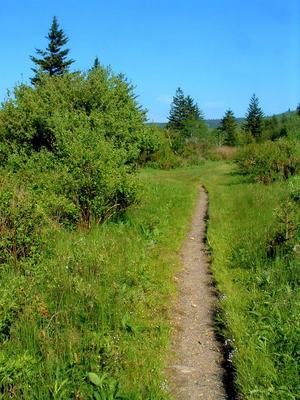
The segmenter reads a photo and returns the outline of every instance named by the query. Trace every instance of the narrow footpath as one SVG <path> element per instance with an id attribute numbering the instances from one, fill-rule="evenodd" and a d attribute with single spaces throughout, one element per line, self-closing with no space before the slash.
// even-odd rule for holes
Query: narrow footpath
<path id="1" fill-rule="evenodd" d="M 198 202 L 191 226 L 190 232 L 182 250 L 183 268 L 177 278 L 180 291 L 178 302 L 175 309 L 174 321 L 176 329 L 172 345 L 174 356 L 173 363 L 169 366 L 168 371 L 171 392 L 176 400 L 225 400 L 226 396 L 222 381 L 223 375 L 222 363 L 223 357 L 213 331 L 213 314 L 216 297 L 212 284 L 212 280 L 209 270 L 209 259 L 206 249 L 205 241 L 208 198 L 206 191 L 201 186 Z"/>

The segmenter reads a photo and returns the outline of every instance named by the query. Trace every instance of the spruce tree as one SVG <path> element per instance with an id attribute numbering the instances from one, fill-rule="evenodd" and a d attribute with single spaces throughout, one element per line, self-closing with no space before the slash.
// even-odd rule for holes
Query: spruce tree
<path id="1" fill-rule="evenodd" d="M 181 130 L 183 126 L 183 122 L 185 118 L 185 97 L 183 92 L 181 88 L 179 87 L 176 91 L 175 95 L 172 102 L 167 124 L 168 128 L 176 130 Z"/>
<path id="2" fill-rule="evenodd" d="M 100 68 L 101 64 L 100 66 L 100 62 L 98 56 L 96 56 L 94 62 L 92 69 L 92 70 L 95 69 Z"/>
<path id="3" fill-rule="evenodd" d="M 191 97 L 192 96 L 185 96 L 181 88 L 178 88 L 172 102 L 170 112 L 169 114 L 167 127 L 175 130 L 179 131 L 182 136 L 187 137 L 195 136 L 195 132 L 199 130 L 202 126 L 204 122 L 203 116 L 197 105 Z"/>
<path id="4" fill-rule="evenodd" d="M 230 110 L 227 110 L 221 122 L 219 129 L 222 133 L 224 138 L 224 144 L 231 146 L 234 146 L 236 143 L 236 134 L 237 126 L 233 111 L 229 109 Z"/>
<path id="5" fill-rule="evenodd" d="M 250 100 L 250 102 L 246 116 L 246 120 L 244 126 L 244 130 L 252 135 L 253 138 L 257 141 L 261 138 L 263 130 L 263 122 L 264 114 L 262 110 L 259 106 L 259 100 L 258 98 L 254 93 Z"/>
<path id="6" fill-rule="evenodd" d="M 48 34 L 46 37 L 49 42 L 46 50 L 36 49 L 37 54 L 42 58 L 38 58 L 34 56 L 30 56 L 31 60 L 37 65 L 37 68 L 31 68 L 35 75 L 31 80 L 32 83 L 37 83 L 41 74 L 46 74 L 50 76 L 60 76 L 68 72 L 69 66 L 75 61 L 71 59 L 67 60 L 67 56 L 69 52 L 69 49 L 62 49 L 62 47 L 66 45 L 68 41 L 68 37 L 64 34 L 63 30 L 59 28 L 59 25 L 56 17 L 54 17 Z"/>

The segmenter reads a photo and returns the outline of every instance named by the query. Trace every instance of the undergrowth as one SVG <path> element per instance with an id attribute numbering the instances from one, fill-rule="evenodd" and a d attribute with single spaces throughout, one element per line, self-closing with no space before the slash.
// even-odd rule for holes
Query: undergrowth
<path id="1" fill-rule="evenodd" d="M 49 239 L 47 250 L 38 261 L 32 262 L 30 258 L 21 259 L 14 263 L 2 264 L 0 272 L 1 287 L 0 308 L 0 398 L 5 399 L 148 399 L 169 399 L 163 372 L 170 332 L 170 306 L 174 293 L 173 277 L 179 263 L 178 251 L 184 238 L 197 194 L 196 176 L 180 173 L 144 171 L 140 177 L 144 188 L 140 204 L 134 206 L 124 214 L 90 230 L 71 231 L 58 225 Z"/>
<path id="2" fill-rule="evenodd" d="M 230 349 L 229 362 L 233 364 L 235 372 L 235 384 L 242 399 L 264 400 L 269 399 L 277 400 L 300 399 L 300 385 L 299 376 L 300 362 L 299 358 L 300 350 L 300 293 L 299 289 L 300 275 L 300 260 L 297 249 L 299 234 L 298 222 L 299 210 L 297 205 L 287 207 L 287 201 L 297 201 L 297 183 L 281 182 L 266 186 L 260 183 L 251 183 L 245 178 L 236 173 L 230 164 L 219 163 L 205 166 L 202 171 L 202 179 L 208 189 L 210 198 L 208 240 L 213 256 L 212 268 L 220 294 L 220 311 L 218 318 L 227 345 Z M 274 242 L 274 238 L 286 230 L 290 230 L 286 240 Z M 270 254 L 270 246 L 274 247 Z"/>

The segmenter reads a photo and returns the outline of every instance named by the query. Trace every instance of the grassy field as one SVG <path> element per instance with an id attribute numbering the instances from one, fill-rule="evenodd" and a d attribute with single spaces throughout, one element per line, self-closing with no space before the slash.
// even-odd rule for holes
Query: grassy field
<path id="1" fill-rule="evenodd" d="M 149 170 L 141 173 L 141 180 L 144 188 L 139 205 L 132 208 L 120 220 L 108 222 L 89 231 L 75 231 L 57 230 L 42 261 L 38 265 L 22 262 L 14 267 L 4 265 L 0 272 L 1 281 L 0 334 L 1 345 L 0 362 L 0 398 L 35 399 L 168 399 L 163 373 L 170 332 L 170 307 L 175 291 L 173 276 L 179 265 L 179 250 L 186 233 L 196 199 L 199 175 L 186 172 L 158 172 Z"/>
<path id="2" fill-rule="evenodd" d="M 169 399 L 163 371 L 168 355 L 168 345 L 171 331 L 170 314 L 176 290 L 173 277 L 180 265 L 179 250 L 186 234 L 197 196 L 200 180 L 210 192 L 208 242 L 212 251 L 212 269 L 220 295 L 220 307 L 217 317 L 218 328 L 225 338 L 236 373 L 236 386 L 245 399 L 295 400 L 300 398 L 299 374 L 300 311 L 299 278 L 299 260 L 280 257 L 269 259 L 266 253 L 266 244 L 270 238 L 275 210 L 284 196 L 287 183 L 276 183 L 268 186 L 250 182 L 236 173 L 232 164 L 223 162 L 208 162 L 198 167 L 169 171 L 143 170 L 140 175 L 143 188 L 140 204 L 131 208 L 124 216 L 87 231 L 81 230 L 74 232 L 60 229 L 55 232 L 41 262 L 37 265 L 26 262 L 1 267 L 0 334 L 0 398 L 33 399 Z"/>
<path id="3" fill-rule="evenodd" d="M 299 290 L 300 264 L 297 257 L 290 259 L 282 255 L 271 259 L 267 254 L 267 244 L 272 236 L 272 229 L 275 217 L 275 211 L 284 197 L 287 190 L 287 183 L 278 183 L 268 186 L 258 183 L 250 183 L 236 173 L 230 164 L 213 163 L 202 168 L 201 179 L 208 189 L 210 198 L 208 239 L 213 259 L 212 267 L 217 286 L 220 292 L 220 308 L 217 318 L 219 326 L 226 339 L 231 360 L 236 370 L 236 385 L 243 398 L 256 400 L 263 399 L 291 399 L 295 400 L 300 398 L 299 361 L 300 347 L 300 294 Z"/>

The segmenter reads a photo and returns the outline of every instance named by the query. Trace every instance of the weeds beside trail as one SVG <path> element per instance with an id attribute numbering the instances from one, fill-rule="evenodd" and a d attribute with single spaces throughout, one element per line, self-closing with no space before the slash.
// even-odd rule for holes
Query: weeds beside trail
<path id="1" fill-rule="evenodd" d="M 0 399 L 35 399 L 169 399 L 164 383 L 163 371 L 170 330 L 169 310 L 174 290 L 173 276 L 179 265 L 179 250 L 186 233 L 197 196 L 199 178 L 186 172 L 173 173 L 149 170 L 142 173 L 141 178 L 144 189 L 140 205 L 132 207 L 120 220 L 108 222 L 89 231 L 81 230 L 70 232 L 62 228 L 57 231 L 47 253 L 38 265 L 21 264 L 2 266 L 0 272 L 1 285 L 0 344 Z"/>
<path id="2" fill-rule="evenodd" d="M 299 280 L 300 264 L 298 255 L 288 256 L 279 253 L 271 258 L 268 252 L 268 245 L 272 238 L 275 221 L 275 212 L 286 195 L 288 182 L 275 183 L 267 186 L 260 183 L 250 183 L 236 172 L 230 164 L 212 163 L 202 167 L 202 179 L 208 190 L 210 198 L 208 240 L 213 256 L 212 269 L 220 295 L 220 309 L 216 319 L 219 327 L 226 340 L 229 359 L 236 371 L 236 385 L 243 399 L 263 400 L 268 399 L 277 400 L 300 399 L 299 361 L 300 347 L 300 301 Z"/>
<path id="3" fill-rule="evenodd" d="M 0 399 L 100 399 L 155 400 L 170 399 L 164 381 L 163 370 L 167 358 L 171 327 L 170 308 L 175 291 L 174 278 L 180 263 L 178 255 L 193 212 L 200 180 L 209 191 L 209 213 L 208 242 L 212 251 L 212 269 L 220 295 L 220 310 L 217 316 L 218 326 L 227 343 L 230 359 L 236 371 L 236 385 L 243 398 L 249 400 L 295 400 L 300 398 L 299 365 L 300 322 L 299 259 L 280 255 L 269 257 L 266 246 L 272 238 L 271 227 L 274 221 L 274 212 L 284 196 L 288 182 L 269 185 L 248 182 L 234 171 L 232 164 L 221 162 L 208 162 L 198 167 L 170 171 L 144 170 L 140 175 L 144 189 L 140 204 L 134 206 L 117 220 L 108 222 L 89 231 L 79 230 L 71 232 L 61 227 L 53 235 L 49 246 L 38 263 L 24 261 L 1 265 L 0 336 Z"/>

